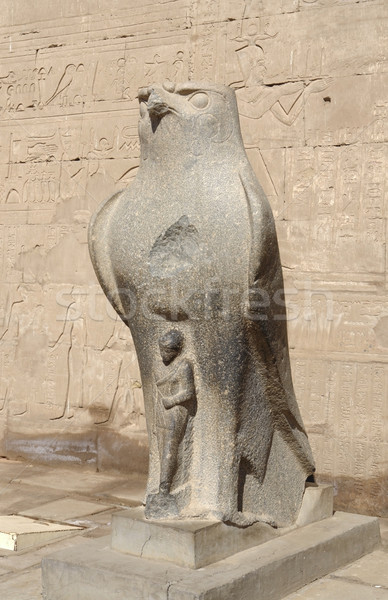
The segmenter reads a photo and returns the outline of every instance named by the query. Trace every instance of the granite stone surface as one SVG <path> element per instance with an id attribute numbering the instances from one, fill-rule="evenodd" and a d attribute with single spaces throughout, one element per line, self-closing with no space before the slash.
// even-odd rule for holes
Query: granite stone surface
<path id="1" fill-rule="evenodd" d="M 130 187 L 106 199 L 94 216 L 89 227 L 89 247 L 93 265 L 104 292 L 132 334 L 140 366 L 150 447 L 149 474 L 145 513 L 147 517 L 214 518 L 244 526 L 260 520 L 277 527 L 293 524 L 301 505 L 306 478 L 316 470 L 293 389 L 288 348 L 283 279 L 274 219 L 268 200 L 256 178 L 244 150 L 234 89 L 229 87 L 191 81 L 176 85 L 168 81 L 139 89 L 141 160 L 137 175 Z"/>

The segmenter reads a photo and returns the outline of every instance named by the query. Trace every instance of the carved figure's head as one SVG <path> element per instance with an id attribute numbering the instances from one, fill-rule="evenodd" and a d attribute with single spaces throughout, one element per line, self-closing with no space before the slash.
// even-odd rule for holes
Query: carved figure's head
<path id="1" fill-rule="evenodd" d="M 171 363 L 182 351 L 184 338 L 182 333 L 177 330 L 171 330 L 159 337 L 159 346 L 160 352 L 163 362 L 167 365 Z"/>
<path id="2" fill-rule="evenodd" d="M 147 158 L 149 149 L 161 157 L 165 156 L 167 152 L 188 153 L 199 156 L 206 153 L 206 149 L 210 147 L 218 151 L 224 145 L 236 139 L 236 134 L 240 136 L 237 106 L 234 90 L 226 86 L 212 84 L 188 82 L 181 84 L 175 84 L 169 80 L 162 85 L 154 85 L 140 89 L 138 95 L 140 106 L 139 134 L 142 146 L 143 159 Z"/>

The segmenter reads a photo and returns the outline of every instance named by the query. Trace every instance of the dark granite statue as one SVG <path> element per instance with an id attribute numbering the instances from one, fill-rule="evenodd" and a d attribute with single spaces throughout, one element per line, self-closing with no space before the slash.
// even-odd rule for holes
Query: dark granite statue
<path id="1" fill-rule="evenodd" d="M 268 201 L 254 175 L 244 151 L 234 91 L 228 87 L 190 82 L 175 86 L 171 82 L 139 91 L 140 109 L 139 131 L 142 153 L 139 172 L 130 187 L 105 201 L 90 224 L 90 254 L 101 285 L 120 317 L 131 328 L 141 371 L 150 447 L 146 516 L 157 518 L 214 518 L 243 525 L 262 520 L 278 526 L 294 523 L 301 504 L 306 479 L 314 470 L 312 455 L 293 390 L 289 360 L 281 268 L 274 221 Z"/>

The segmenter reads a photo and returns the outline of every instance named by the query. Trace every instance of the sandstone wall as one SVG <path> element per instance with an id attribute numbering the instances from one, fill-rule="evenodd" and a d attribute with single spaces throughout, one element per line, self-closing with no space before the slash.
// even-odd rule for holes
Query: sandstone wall
<path id="1" fill-rule="evenodd" d="M 137 86 L 163 80 L 207 79 L 236 86 L 244 138 L 252 164 L 270 199 L 276 218 L 288 294 L 289 328 L 295 387 L 316 458 L 320 480 L 335 481 L 338 508 L 388 515 L 388 411 L 387 398 L 388 326 L 386 252 L 387 209 L 384 199 L 387 178 L 388 34 L 385 0 L 159 0 L 79 0 L 32 2 L 2 0 L 0 15 L 0 104 L 1 120 L 0 179 L 0 267 L 2 275 L 0 325 L 0 452 L 7 456 L 22 456 L 31 460 L 85 462 L 101 467 L 146 470 L 146 439 L 140 379 L 130 335 L 107 306 L 90 266 L 86 241 L 87 223 L 98 204 L 111 193 L 126 186 L 135 175 L 139 159 Z"/>

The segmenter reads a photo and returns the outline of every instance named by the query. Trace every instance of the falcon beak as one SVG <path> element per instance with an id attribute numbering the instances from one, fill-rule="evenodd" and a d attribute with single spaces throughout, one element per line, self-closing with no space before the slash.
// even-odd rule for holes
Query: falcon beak
<path id="1" fill-rule="evenodd" d="M 166 114 L 171 113 L 177 114 L 176 109 L 169 104 L 164 98 L 166 91 L 168 96 L 172 94 L 161 88 L 160 90 L 153 87 L 139 89 L 138 97 L 140 104 L 140 115 L 142 120 L 149 117 L 151 123 L 152 131 L 155 132 L 163 118 Z"/>
<path id="2" fill-rule="evenodd" d="M 159 117 L 159 118 L 165 115 L 170 109 L 168 105 L 159 95 L 155 90 L 152 90 L 147 102 L 147 108 L 150 114 Z"/>

